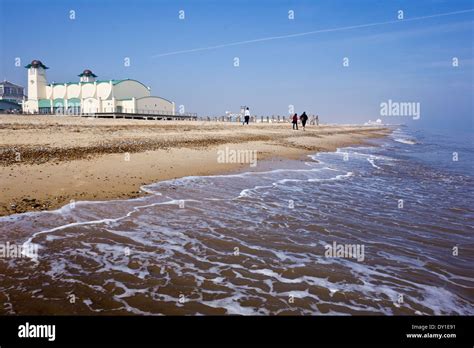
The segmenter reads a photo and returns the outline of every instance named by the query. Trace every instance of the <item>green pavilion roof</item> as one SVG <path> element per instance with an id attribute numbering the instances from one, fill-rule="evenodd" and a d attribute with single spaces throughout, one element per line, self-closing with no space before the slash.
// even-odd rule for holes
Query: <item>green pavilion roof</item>
<path id="1" fill-rule="evenodd" d="M 26 65 L 25 68 L 32 68 L 30 67 L 36 68 L 40 67 L 44 69 L 49 69 L 48 67 L 44 65 L 41 61 L 37 60 L 33 60 L 30 64 Z"/>
<path id="2" fill-rule="evenodd" d="M 94 74 L 91 70 L 87 69 L 83 71 L 84 72 L 78 75 L 80 77 L 85 76 L 89 76 L 96 77 L 98 76 Z"/>
<path id="3" fill-rule="evenodd" d="M 81 82 L 77 81 L 79 82 L 73 82 L 57 83 L 53 83 L 49 84 L 54 86 L 57 85 L 62 85 L 67 84 L 65 85 L 82 84 L 93 84 L 94 82 Z M 108 83 L 111 81 L 112 81 L 112 84 L 115 85 L 126 80 L 97 80 L 95 83 Z"/>

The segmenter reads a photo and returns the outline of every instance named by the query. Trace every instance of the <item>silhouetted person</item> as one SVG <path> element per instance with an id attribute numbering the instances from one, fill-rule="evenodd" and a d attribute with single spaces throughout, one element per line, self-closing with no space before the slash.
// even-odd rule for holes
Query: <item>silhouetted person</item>
<path id="1" fill-rule="evenodd" d="M 319 126 L 319 117 L 320 116 L 316 115 L 316 125 Z"/>
<path id="2" fill-rule="evenodd" d="M 245 124 L 245 122 L 248 126 L 250 118 L 250 114 L 249 107 L 247 107 L 244 114 L 244 122 L 243 124 Z"/>
<path id="3" fill-rule="evenodd" d="M 295 130 L 295 129 L 298 130 L 298 118 L 297 113 L 295 113 L 292 119 L 292 129 Z"/>
<path id="4" fill-rule="evenodd" d="M 304 111 L 303 113 L 300 117 L 301 122 L 303 127 L 303 130 L 305 130 L 305 126 L 308 119 L 308 117 Z"/>

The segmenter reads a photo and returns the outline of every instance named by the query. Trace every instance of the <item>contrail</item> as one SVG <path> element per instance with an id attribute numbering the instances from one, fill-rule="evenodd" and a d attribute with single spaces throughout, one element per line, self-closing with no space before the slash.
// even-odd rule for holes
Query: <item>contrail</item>
<path id="1" fill-rule="evenodd" d="M 327 29 L 318 30 L 298 33 L 285 35 L 261 38 L 251 40 L 241 41 L 211 46 L 192 49 L 176 51 L 153 55 L 152 58 L 188 53 L 210 50 L 233 46 L 242 45 L 253 43 L 297 37 L 316 34 L 320 33 L 341 31 L 371 27 L 396 23 L 421 20 L 440 17 L 472 12 L 474 11 L 474 9 L 467 9 L 469 10 L 464 10 L 417 17 L 412 18 L 373 23 L 349 26 Z"/>

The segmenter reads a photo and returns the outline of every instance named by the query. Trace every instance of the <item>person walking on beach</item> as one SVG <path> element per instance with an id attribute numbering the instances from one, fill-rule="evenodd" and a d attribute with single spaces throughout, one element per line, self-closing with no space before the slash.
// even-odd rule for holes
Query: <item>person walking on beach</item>
<path id="1" fill-rule="evenodd" d="M 303 127 L 304 132 L 305 130 L 305 126 L 308 119 L 308 117 L 304 111 L 303 113 L 300 117 L 301 122 Z"/>
<path id="2" fill-rule="evenodd" d="M 298 130 L 298 118 L 297 113 L 295 113 L 292 119 L 292 125 L 293 123 L 292 129 L 295 130 L 295 129 Z"/>
<path id="3" fill-rule="evenodd" d="M 319 126 L 319 115 L 316 115 L 316 125 Z"/>
<path id="4" fill-rule="evenodd" d="M 243 126 L 246 122 L 247 126 L 249 124 L 250 114 L 249 107 L 247 107 L 244 113 L 244 119 Z"/>

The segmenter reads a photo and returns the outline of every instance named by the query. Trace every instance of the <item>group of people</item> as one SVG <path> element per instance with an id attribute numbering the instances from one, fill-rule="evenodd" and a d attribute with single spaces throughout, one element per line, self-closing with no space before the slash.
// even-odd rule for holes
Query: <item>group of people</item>
<path id="1" fill-rule="evenodd" d="M 301 122 L 303 129 L 304 131 L 305 129 L 305 127 L 308 120 L 308 115 L 307 117 L 306 112 L 303 112 L 299 118 L 299 119 Z M 298 130 L 298 117 L 297 113 L 295 113 L 292 118 L 293 131 L 294 130 Z M 317 114 L 316 117 L 313 116 L 313 120 L 310 122 L 313 124 L 315 124 L 319 126 L 319 117 Z"/>
<path id="2" fill-rule="evenodd" d="M 307 117 L 306 112 L 303 112 L 299 118 L 301 122 L 303 129 L 305 131 L 305 127 L 308 120 L 308 115 Z M 250 113 L 249 108 L 248 106 L 245 110 L 244 115 L 243 125 L 247 124 L 248 126 L 250 118 Z M 298 117 L 297 113 L 295 113 L 292 118 L 293 130 L 298 130 Z M 311 124 L 315 124 L 319 126 L 319 116 L 317 115 L 311 120 Z"/>

